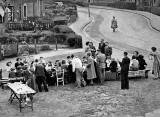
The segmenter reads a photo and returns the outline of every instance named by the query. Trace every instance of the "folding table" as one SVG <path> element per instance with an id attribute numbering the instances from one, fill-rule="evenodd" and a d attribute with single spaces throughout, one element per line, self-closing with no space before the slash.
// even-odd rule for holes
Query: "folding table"
<path id="1" fill-rule="evenodd" d="M 33 95 L 37 92 L 35 91 L 29 87 L 25 84 L 23 84 L 19 82 L 14 82 L 16 83 L 8 83 L 8 87 L 10 88 L 11 92 L 9 100 L 10 103 L 12 103 L 14 99 L 17 99 L 19 104 L 20 111 L 21 113 L 22 108 L 23 108 L 26 107 L 30 107 L 32 110 L 33 112 Z M 26 105 L 23 107 L 22 106 L 22 104 L 26 96 L 26 95 L 30 95 L 32 98 L 30 100 L 30 105 Z"/>

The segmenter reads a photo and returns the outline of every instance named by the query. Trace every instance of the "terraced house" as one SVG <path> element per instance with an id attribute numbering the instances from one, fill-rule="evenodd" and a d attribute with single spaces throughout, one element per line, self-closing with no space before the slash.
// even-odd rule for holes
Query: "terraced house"
<path id="1" fill-rule="evenodd" d="M 1 5 L 0 12 L 1 17 L 3 13 L 4 13 L 6 17 L 5 17 L 4 21 L 17 21 L 25 19 L 28 17 L 42 16 L 43 14 L 43 0 L 0 0 Z M 2 20 L 1 21 L 2 23 Z"/>

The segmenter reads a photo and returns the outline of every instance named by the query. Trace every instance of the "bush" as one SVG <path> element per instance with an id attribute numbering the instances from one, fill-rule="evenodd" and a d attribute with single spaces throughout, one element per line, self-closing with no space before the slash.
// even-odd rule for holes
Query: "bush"
<path id="1" fill-rule="evenodd" d="M 124 9 L 136 10 L 136 4 L 134 3 L 127 2 L 119 1 L 118 2 L 110 3 L 109 2 L 107 6 L 113 7 L 117 8 Z"/>
<path id="2" fill-rule="evenodd" d="M 77 46 L 78 48 L 82 48 L 83 46 L 82 42 L 82 38 L 83 37 L 79 36 L 77 38 Z"/>
<path id="3" fill-rule="evenodd" d="M 75 15 L 71 15 L 70 18 L 69 22 L 72 23 L 73 23 L 77 20 L 77 16 Z"/>
<path id="4" fill-rule="evenodd" d="M 81 48 L 82 48 L 82 37 L 78 35 L 75 35 L 75 36 L 67 39 L 67 41 L 70 47 Z"/>
<path id="5" fill-rule="evenodd" d="M 152 7 L 151 11 L 152 13 L 160 16 L 160 7 Z"/>
<path id="6" fill-rule="evenodd" d="M 40 50 L 42 51 L 51 50 L 50 46 L 48 45 L 50 44 L 48 44 L 40 46 Z"/>
<path id="7" fill-rule="evenodd" d="M 74 47 L 75 45 L 76 39 L 74 38 L 69 38 L 67 41 L 70 47 Z"/>
<path id="8" fill-rule="evenodd" d="M 34 47 L 30 47 L 25 45 L 23 47 L 22 45 L 19 49 L 19 53 L 20 55 L 24 53 L 26 51 L 30 52 L 28 53 L 31 54 L 35 53 L 36 49 Z"/>
<path id="9" fill-rule="evenodd" d="M 83 7 L 87 7 L 88 5 L 88 3 L 81 1 L 76 1 L 76 4 Z"/>

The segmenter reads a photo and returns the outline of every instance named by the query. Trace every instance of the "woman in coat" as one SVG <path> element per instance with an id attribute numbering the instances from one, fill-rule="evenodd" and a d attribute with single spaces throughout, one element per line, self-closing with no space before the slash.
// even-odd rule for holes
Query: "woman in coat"
<path id="1" fill-rule="evenodd" d="M 150 55 L 154 57 L 153 68 L 153 73 L 155 77 L 155 79 L 160 78 L 160 55 L 157 51 L 157 48 L 155 47 L 153 47 L 151 48 L 152 52 Z"/>
<path id="2" fill-rule="evenodd" d="M 86 69 L 87 73 L 87 79 L 91 81 L 90 84 L 93 85 L 93 79 L 95 79 L 97 77 L 96 74 L 94 62 L 94 60 L 91 55 L 91 53 L 87 53 L 87 65 Z"/>

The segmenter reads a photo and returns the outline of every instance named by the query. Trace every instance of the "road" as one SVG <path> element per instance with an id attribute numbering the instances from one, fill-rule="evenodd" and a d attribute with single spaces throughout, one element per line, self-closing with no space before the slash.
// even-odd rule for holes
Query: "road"
<path id="1" fill-rule="evenodd" d="M 159 45 L 160 39 L 159 41 L 160 34 L 159 32 L 151 28 L 151 27 L 147 19 L 140 15 L 124 11 L 121 11 L 113 9 L 105 10 L 107 9 L 99 9 L 91 8 L 91 13 L 93 13 L 92 17 L 93 16 L 97 25 L 96 27 L 91 26 L 89 30 L 91 29 L 90 34 L 92 38 L 98 37 L 107 39 L 109 41 L 114 45 L 118 43 L 120 44 L 118 45 L 126 45 L 128 48 L 128 46 L 133 47 L 136 49 L 141 49 L 149 51 L 152 46 L 159 47 Z M 118 28 L 117 32 L 113 33 L 110 27 L 112 18 L 114 15 L 118 21 Z M 80 11 L 87 12 L 87 9 L 85 9 L 81 8 Z M 94 33 L 93 35 L 93 31 L 95 31 Z"/>

